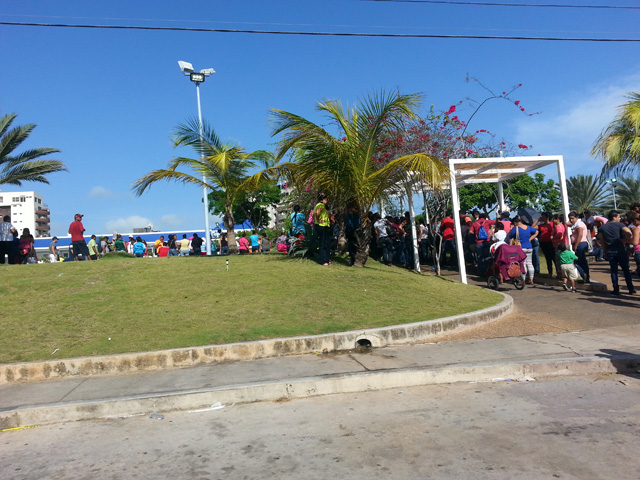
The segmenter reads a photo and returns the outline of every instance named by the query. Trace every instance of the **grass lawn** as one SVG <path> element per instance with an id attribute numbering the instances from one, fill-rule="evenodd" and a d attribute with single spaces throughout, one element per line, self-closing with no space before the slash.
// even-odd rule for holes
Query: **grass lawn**
<path id="1" fill-rule="evenodd" d="M 0 267 L 0 363 L 7 363 L 130 352 L 235 342 L 269 338 L 316 334 L 421 321 L 477 310 L 499 303 L 502 297 L 486 289 L 464 285 L 428 275 L 421 275 L 369 261 L 364 269 L 352 268 L 338 262 L 330 267 L 322 267 L 310 261 L 289 258 L 278 254 L 246 256 L 187 258 L 135 258 L 121 257 L 114 254 L 98 261 Z M 224 262 L 229 259 L 229 272 Z"/>

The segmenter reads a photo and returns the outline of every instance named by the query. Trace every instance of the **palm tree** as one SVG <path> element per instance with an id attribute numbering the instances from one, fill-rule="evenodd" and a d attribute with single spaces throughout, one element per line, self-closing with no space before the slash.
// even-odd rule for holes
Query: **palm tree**
<path id="1" fill-rule="evenodd" d="M 386 199 L 392 191 L 408 180 L 420 180 L 437 191 L 448 178 L 448 169 L 436 157 L 422 153 L 402 156 L 384 164 L 378 162 L 377 155 L 380 137 L 390 131 L 402 131 L 407 119 L 414 117 L 420 98 L 419 94 L 405 95 L 382 92 L 367 98 L 354 107 L 345 109 L 340 102 L 331 100 L 319 102 L 315 108 L 327 117 L 330 125 L 338 132 L 335 136 L 323 127 L 295 114 L 273 108 L 272 116 L 274 123 L 273 135 L 283 134 L 277 148 L 277 160 L 281 159 L 289 152 L 293 152 L 293 159 L 263 172 L 284 175 L 292 182 L 303 185 L 312 180 L 314 189 L 328 193 L 334 206 L 341 212 L 353 207 L 359 212 L 361 221 L 356 233 L 357 251 L 355 261 L 355 266 L 362 266 L 366 263 L 372 230 L 366 214 L 381 199 Z"/>
<path id="2" fill-rule="evenodd" d="M 627 210 L 630 208 L 631 204 L 640 202 L 640 177 L 635 178 L 627 176 L 618 178 L 618 183 L 616 187 L 617 203 L 618 208 L 622 210 Z"/>
<path id="3" fill-rule="evenodd" d="M 58 154 L 59 150 L 52 148 L 38 148 L 26 150 L 21 153 L 14 154 L 14 150 L 18 148 L 22 142 L 26 139 L 37 125 L 31 124 L 11 128 L 13 122 L 17 116 L 16 114 L 6 114 L 0 120 L 0 185 L 9 184 L 21 186 L 23 181 L 33 181 L 45 183 L 50 183 L 45 175 L 61 171 L 67 171 L 66 167 L 61 161 L 38 158 L 54 153 Z"/>
<path id="4" fill-rule="evenodd" d="M 640 167 L 640 93 L 631 92 L 626 96 L 631 100 L 621 106 L 618 115 L 597 138 L 591 152 L 592 156 L 601 156 L 606 161 L 603 172 L 617 171 L 620 173 Z"/>
<path id="5" fill-rule="evenodd" d="M 580 213 L 586 210 L 595 211 L 604 208 L 610 195 L 607 184 L 598 178 L 591 175 L 578 175 L 567 178 L 567 191 L 570 209 Z"/>
<path id="6" fill-rule="evenodd" d="M 213 130 L 208 124 L 203 123 L 202 142 L 199 131 L 199 124 L 197 119 L 191 119 L 186 124 L 182 124 L 177 127 L 173 135 L 174 147 L 185 146 L 192 146 L 203 158 L 194 159 L 182 157 L 176 157 L 171 160 L 167 169 L 161 169 L 153 171 L 136 181 L 131 188 L 139 196 L 153 184 L 159 181 L 173 181 L 197 185 L 201 187 L 205 186 L 211 190 L 223 190 L 225 197 L 225 211 L 223 215 L 223 222 L 227 230 L 227 235 L 230 253 L 237 253 L 237 246 L 235 240 L 233 206 L 238 194 L 242 191 L 243 183 L 247 178 L 248 169 L 257 166 L 252 160 L 254 154 L 248 154 L 238 145 L 222 143 Z M 194 171 L 198 176 L 178 171 L 179 167 L 187 167 Z"/>

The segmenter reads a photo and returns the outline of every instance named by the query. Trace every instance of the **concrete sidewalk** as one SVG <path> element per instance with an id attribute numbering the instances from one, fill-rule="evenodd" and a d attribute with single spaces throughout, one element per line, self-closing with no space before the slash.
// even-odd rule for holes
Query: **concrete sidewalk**
<path id="1" fill-rule="evenodd" d="M 339 393 L 356 392 L 442 383 L 504 381 L 522 381 L 551 376 L 602 373 L 636 373 L 640 365 L 640 325 L 625 325 L 610 328 L 577 332 L 378 348 L 366 351 L 355 351 L 327 354 L 311 354 L 202 365 L 170 370 L 119 375 L 73 377 L 39 382 L 6 384 L 0 386 L 0 429 L 91 419 L 138 415 L 174 410 L 196 410 L 210 407 L 217 402 L 225 404 L 281 400 Z"/>

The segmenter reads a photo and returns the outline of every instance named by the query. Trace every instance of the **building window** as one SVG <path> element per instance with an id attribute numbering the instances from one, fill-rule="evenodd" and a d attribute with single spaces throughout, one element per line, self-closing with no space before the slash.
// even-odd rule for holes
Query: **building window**
<path id="1" fill-rule="evenodd" d="M 25 202 L 26 200 L 26 198 L 24 197 L 20 197 L 20 202 Z"/>
<path id="2" fill-rule="evenodd" d="M 19 197 L 13 197 L 12 200 L 12 202 L 19 202 Z"/>
<path id="3" fill-rule="evenodd" d="M 3 197 L 0 197 L 0 203 L 3 203 Z"/>

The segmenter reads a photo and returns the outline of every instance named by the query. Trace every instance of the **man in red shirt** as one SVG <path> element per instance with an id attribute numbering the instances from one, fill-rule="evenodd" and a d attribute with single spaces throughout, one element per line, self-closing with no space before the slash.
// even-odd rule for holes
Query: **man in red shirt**
<path id="1" fill-rule="evenodd" d="M 73 248 L 73 254 L 77 262 L 79 260 L 78 256 L 81 255 L 86 259 L 91 259 L 88 248 L 84 238 L 83 233 L 85 230 L 81 221 L 83 216 L 82 214 L 75 214 L 74 220 L 69 227 L 68 232 L 71 236 L 71 240 Z"/>
<path id="2" fill-rule="evenodd" d="M 456 262 L 456 248 L 454 238 L 454 230 L 455 224 L 451 214 L 451 212 L 447 212 L 447 217 L 442 220 L 440 227 L 440 232 L 443 237 L 443 239 L 440 258 L 443 265 L 455 266 Z M 450 252 L 450 257 L 449 262 L 447 262 L 447 252 Z"/>
<path id="3" fill-rule="evenodd" d="M 533 227 L 538 229 L 539 233 L 539 245 L 545 257 L 549 276 L 553 277 L 553 266 L 556 265 L 556 275 L 561 275 L 557 268 L 556 259 L 556 253 L 552 239 L 554 232 L 554 226 L 548 213 L 542 213 L 540 218 L 534 223 Z"/>
<path id="4" fill-rule="evenodd" d="M 488 220 L 486 214 L 482 213 L 479 216 L 478 220 L 473 223 L 469 232 L 474 234 L 476 239 L 476 251 L 478 263 L 478 275 L 484 275 L 488 266 L 487 260 L 490 256 L 490 239 L 492 235 L 491 228 L 494 223 L 492 220 Z"/>

